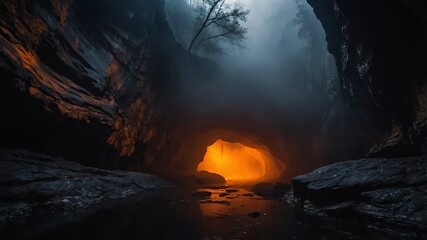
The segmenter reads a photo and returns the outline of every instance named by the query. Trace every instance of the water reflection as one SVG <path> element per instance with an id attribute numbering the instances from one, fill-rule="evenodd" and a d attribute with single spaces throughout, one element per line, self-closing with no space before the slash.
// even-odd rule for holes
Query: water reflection
<path id="1" fill-rule="evenodd" d="M 45 215 L 46 219 L 35 219 L 21 226 L 0 233 L 2 239 L 45 240 L 50 239 L 72 240 L 115 239 L 145 240 L 172 239 L 195 239 L 294 239 L 309 240 L 313 239 L 332 240 L 371 240 L 388 239 L 366 231 L 366 229 L 355 229 L 351 226 L 331 225 L 322 219 L 307 218 L 301 211 L 277 199 L 266 199 L 256 195 L 245 188 L 224 187 L 216 188 L 189 188 L 179 187 L 150 196 L 143 196 L 121 200 L 98 208 L 94 207 L 85 210 L 55 218 Z M 195 194 L 199 192 L 204 194 Z"/>
<path id="2" fill-rule="evenodd" d="M 202 188 L 197 191 L 204 192 L 211 192 L 212 194 L 209 198 L 197 200 L 201 213 L 203 217 L 200 222 L 202 228 L 202 232 L 225 239 L 292 239 L 296 234 L 292 229 L 284 230 L 284 226 L 296 228 L 292 209 L 282 202 L 277 200 L 263 198 L 244 188 L 225 187 L 217 189 L 207 188 Z M 293 221 L 289 222 L 290 218 Z"/>
<path id="3" fill-rule="evenodd" d="M 275 205 L 269 200 L 264 199 L 254 194 L 248 190 L 241 188 L 237 188 L 217 189 L 215 190 L 207 188 L 203 188 L 198 191 L 205 191 L 213 193 L 209 199 L 199 201 L 199 204 L 201 212 L 205 217 L 220 218 L 229 216 L 240 217 L 248 217 L 248 214 L 252 212 L 260 212 L 265 217 L 271 210 Z"/>

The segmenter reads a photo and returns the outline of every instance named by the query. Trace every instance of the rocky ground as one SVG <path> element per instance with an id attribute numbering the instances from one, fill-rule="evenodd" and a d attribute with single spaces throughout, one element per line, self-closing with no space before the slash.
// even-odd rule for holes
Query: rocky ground
<path id="1" fill-rule="evenodd" d="M 348 161 L 325 166 L 305 175 L 294 177 L 293 182 L 294 194 L 297 204 L 303 206 L 305 211 L 311 214 L 339 219 L 350 219 L 365 223 L 371 227 L 393 234 L 414 239 L 425 239 L 427 235 L 427 161 L 425 157 L 415 157 L 413 158 L 389 159 L 368 159 Z"/>
<path id="2" fill-rule="evenodd" d="M 0 150 L 0 226 L 37 214 L 49 214 L 67 211 L 78 208 L 82 208 L 108 200 L 122 198 L 148 191 L 152 191 L 171 187 L 170 184 L 154 176 L 141 173 L 117 171 L 110 171 L 87 167 L 62 159 L 25 151 Z"/>

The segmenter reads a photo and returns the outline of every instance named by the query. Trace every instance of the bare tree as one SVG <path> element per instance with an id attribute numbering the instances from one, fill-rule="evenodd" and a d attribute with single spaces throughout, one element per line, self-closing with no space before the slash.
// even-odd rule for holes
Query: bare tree
<path id="1" fill-rule="evenodd" d="M 250 11 L 244 9 L 239 5 L 230 6 L 226 4 L 227 0 L 200 0 L 196 6 L 197 14 L 195 24 L 195 34 L 188 48 L 188 52 L 193 52 L 195 46 L 199 46 L 204 44 L 206 48 L 215 49 L 214 51 L 219 51 L 219 47 L 212 43 L 212 41 L 219 40 L 225 41 L 233 45 L 243 46 L 242 42 L 246 37 L 247 29 L 241 25 L 241 22 L 246 22 Z"/>

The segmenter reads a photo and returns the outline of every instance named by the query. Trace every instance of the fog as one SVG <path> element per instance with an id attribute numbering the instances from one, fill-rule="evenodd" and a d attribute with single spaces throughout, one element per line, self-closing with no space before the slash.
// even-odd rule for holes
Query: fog
<path id="1" fill-rule="evenodd" d="M 239 3 L 251 12 L 244 26 L 248 29 L 247 37 L 244 42 L 244 48 L 240 48 L 224 43 L 220 44 L 224 54 L 212 55 L 196 54 L 201 57 L 210 59 L 218 65 L 218 72 L 202 77 L 186 73 L 181 75 L 182 101 L 186 103 L 188 117 L 194 119 L 197 125 L 204 121 L 209 122 L 207 127 L 228 128 L 239 128 L 259 134 L 261 132 L 269 132 L 286 136 L 293 136 L 293 140 L 298 137 L 309 143 L 309 147 L 320 156 L 318 139 L 328 137 L 328 124 L 340 117 L 340 90 L 334 58 L 328 52 L 323 28 L 315 16 L 311 7 L 304 0 L 229 0 L 229 4 Z M 192 11 L 186 0 L 168 0 L 166 7 L 168 21 L 178 42 L 186 49 L 194 33 Z"/>
<path id="2" fill-rule="evenodd" d="M 298 11 L 296 0 L 263 0 L 259 1 L 253 0 L 244 0 L 242 1 L 233 1 L 240 4 L 246 9 L 250 9 L 250 15 L 247 22 L 242 24 L 248 28 L 247 38 L 245 42 L 247 48 L 239 52 L 247 59 L 254 62 L 274 63 L 280 55 L 277 51 L 280 47 L 282 52 L 284 47 L 280 46 L 282 41 L 289 41 L 293 43 L 284 49 L 289 50 L 288 54 L 294 55 L 304 47 L 304 43 L 298 37 L 298 28 L 294 26 L 293 22 Z"/>
<path id="3" fill-rule="evenodd" d="M 229 0 L 229 4 L 239 3 L 246 9 L 250 10 L 248 21 L 243 25 L 249 29 L 244 50 L 227 44 L 221 44 L 225 54 L 217 56 L 202 56 L 214 60 L 220 67 L 223 74 L 219 78 L 209 82 L 196 78 L 193 83 L 189 81 L 190 77 L 186 76 L 186 80 L 182 87 L 188 92 L 190 98 L 197 98 L 190 101 L 198 104 L 200 110 L 229 103 L 223 99 L 232 99 L 243 104 L 252 103 L 256 97 L 256 105 L 268 104 L 270 107 L 291 108 L 298 104 L 298 108 L 311 107 L 323 108 L 326 106 L 311 106 L 312 103 L 319 103 L 319 99 L 313 99 L 312 94 L 317 94 L 321 90 L 325 95 L 328 84 L 335 80 L 333 59 L 327 51 L 324 32 L 319 22 L 315 17 L 310 6 L 303 1 L 295 0 Z M 178 41 L 186 48 L 193 34 L 191 11 L 186 0 L 169 0 L 166 8 L 170 25 Z"/>

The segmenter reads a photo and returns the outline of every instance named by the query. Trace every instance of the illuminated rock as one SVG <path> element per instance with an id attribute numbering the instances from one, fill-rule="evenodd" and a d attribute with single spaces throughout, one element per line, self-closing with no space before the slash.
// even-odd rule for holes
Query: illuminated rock
<path id="1" fill-rule="evenodd" d="M 203 160 L 198 166 L 197 171 L 207 171 L 219 174 L 224 177 L 227 181 L 244 182 L 258 181 L 262 180 L 279 178 L 284 169 L 284 164 L 279 160 L 272 156 L 270 152 L 265 149 L 247 146 L 241 143 L 232 143 L 221 140 L 217 140 L 214 144 L 208 147 Z"/>

